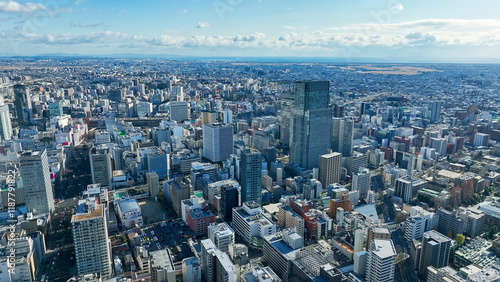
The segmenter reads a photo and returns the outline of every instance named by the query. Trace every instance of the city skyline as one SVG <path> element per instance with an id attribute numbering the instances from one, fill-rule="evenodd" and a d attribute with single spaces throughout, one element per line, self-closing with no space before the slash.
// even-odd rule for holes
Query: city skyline
<path id="1" fill-rule="evenodd" d="M 55 0 L 51 1 L 0 1 L 0 56 L 24 56 L 50 54 L 135 56 L 198 57 L 222 57 L 335 58 L 341 61 L 355 61 L 359 59 L 404 62 L 434 61 L 439 62 L 498 62 L 500 20 L 495 13 L 499 4 L 492 1 L 486 1 L 480 6 L 464 1 L 457 2 L 443 1 L 436 3 L 429 1 L 363 1 L 356 3 L 333 1 L 319 1 L 312 5 L 308 2 L 288 1 L 231 1 L 225 0 L 205 1 L 149 1 L 140 5 L 132 1 L 121 1 L 119 5 L 115 3 L 80 0 Z"/>

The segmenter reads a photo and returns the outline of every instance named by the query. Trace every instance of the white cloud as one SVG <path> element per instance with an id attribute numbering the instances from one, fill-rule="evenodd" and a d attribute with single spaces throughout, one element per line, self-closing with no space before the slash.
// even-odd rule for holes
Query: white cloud
<path id="1" fill-rule="evenodd" d="M 283 27 L 286 29 L 292 30 L 296 30 L 296 28 L 292 26 L 287 25 Z"/>
<path id="2" fill-rule="evenodd" d="M 127 34 L 118 32 L 106 31 L 100 32 L 93 32 L 78 34 L 69 34 L 49 35 L 45 35 L 32 33 L 24 34 L 25 38 L 29 41 L 36 44 L 47 44 L 68 45 L 91 44 L 112 44 L 126 40 L 129 40 L 130 38 Z"/>
<path id="3" fill-rule="evenodd" d="M 197 27 L 198 28 L 206 28 L 210 27 L 209 23 L 207 22 L 198 22 Z"/>
<path id="4" fill-rule="evenodd" d="M 44 5 L 30 2 L 25 4 L 25 5 L 19 3 L 15 1 L 0 1 L 0 12 L 13 13 L 31 13 L 39 10 L 43 10 L 46 9 Z"/>
<path id="5" fill-rule="evenodd" d="M 402 12 L 404 10 L 404 6 L 400 3 L 398 4 L 397 4 L 392 7 L 392 11 L 395 12 Z"/>
<path id="6" fill-rule="evenodd" d="M 311 32 L 304 32 L 290 31 L 276 36 L 262 33 L 238 34 L 230 36 L 212 35 L 186 35 L 189 31 L 168 31 L 156 36 L 130 35 L 124 33 L 107 31 L 70 34 L 54 34 L 50 35 L 28 34 L 23 35 L 24 40 L 36 46 L 69 45 L 75 46 L 88 44 L 98 46 L 112 46 L 116 48 L 133 49 L 127 51 L 135 51 L 151 49 L 162 51 L 189 50 L 201 49 L 215 52 L 228 51 L 248 54 L 252 51 L 257 53 L 290 54 L 305 55 L 303 54 L 340 55 L 347 50 L 382 50 L 389 52 L 396 50 L 402 53 L 404 48 L 421 48 L 429 47 L 429 50 L 455 50 L 459 48 L 473 48 L 479 51 L 485 48 L 500 48 L 500 21 L 492 20 L 471 21 L 467 20 L 428 20 L 388 24 L 381 28 L 376 29 L 369 25 L 354 25 Z"/>
<path id="7" fill-rule="evenodd" d="M 188 9 L 184 9 L 183 12 L 183 13 L 187 14 L 185 13 L 188 13 Z"/>

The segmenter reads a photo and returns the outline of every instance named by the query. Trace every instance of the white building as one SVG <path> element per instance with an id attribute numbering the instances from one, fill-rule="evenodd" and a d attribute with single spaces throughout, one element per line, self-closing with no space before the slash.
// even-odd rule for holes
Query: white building
<path id="1" fill-rule="evenodd" d="M 227 223 L 224 222 L 219 224 L 213 223 L 208 227 L 208 237 L 216 244 L 217 248 L 225 252 L 229 252 L 229 246 L 232 242 L 234 244 L 235 235 L 233 230 L 232 230 Z"/>
<path id="2" fill-rule="evenodd" d="M 425 228 L 426 223 L 424 218 L 419 216 L 416 216 L 408 218 L 405 222 L 404 235 L 404 236 L 407 241 L 410 241 L 414 239 L 419 240 L 423 237 L 423 233 L 426 231 Z"/>
<path id="3" fill-rule="evenodd" d="M 151 252 L 150 251 L 151 274 L 151 282 L 176 282 L 176 278 L 175 269 L 173 261 L 172 256 L 168 248 L 167 249 L 163 249 Z"/>
<path id="4" fill-rule="evenodd" d="M 140 207 L 135 199 L 124 199 L 116 201 L 116 205 L 119 217 L 121 221 L 123 228 L 129 229 L 133 227 L 137 224 L 141 227 L 143 224 L 143 220 Z"/>
<path id="5" fill-rule="evenodd" d="M 196 257 L 189 257 L 191 258 L 187 258 L 182 261 L 182 267 L 183 281 L 186 282 L 200 282 L 202 281 L 201 272 L 201 267 L 200 263 Z"/>
<path id="6" fill-rule="evenodd" d="M 3 97 L 0 97 L 0 136 L 2 141 L 6 141 L 10 140 L 13 134 L 9 109 L 8 105 L 4 105 Z"/>
<path id="7" fill-rule="evenodd" d="M 95 133 L 95 143 L 96 145 L 110 143 L 111 141 L 111 134 L 106 130 L 97 130 Z"/>
<path id="8" fill-rule="evenodd" d="M 212 240 L 208 239 L 200 241 L 201 247 L 201 257 L 202 273 L 203 281 L 207 281 L 236 282 L 236 272 L 234 266 L 227 253 L 220 250 L 216 247 Z"/>
<path id="9" fill-rule="evenodd" d="M 390 282 L 394 281 L 396 262 L 396 253 L 394 245 L 392 240 L 384 240 L 374 239 L 371 244 L 370 249 L 368 253 L 366 275 L 366 282 Z"/>
<path id="10" fill-rule="evenodd" d="M 52 186 L 49 173 L 50 173 L 46 150 L 38 151 L 33 152 L 29 151 L 25 152 L 21 155 L 20 163 L 21 177 L 23 181 L 23 189 L 25 196 L 26 205 L 28 212 L 32 212 L 35 215 L 42 215 L 50 213 L 54 210 L 54 207 Z"/>
<path id="11" fill-rule="evenodd" d="M 371 178 L 369 170 L 366 169 L 359 172 L 353 174 L 352 179 L 352 183 L 351 190 L 354 191 L 359 191 L 359 197 L 364 200 L 367 196 L 368 192 L 370 188 L 370 180 Z"/>
<path id="12" fill-rule="evenodd" d="M 153 109 L 152 103 L 148 102 L 141 101 L 136 104 L 137 114 L 138 118 L 139 117 L 152 113 Z"/>
<path id="13" fill-rule="evenodd" d="M 245 202 L 240 206 L 233 209 L 233 228 L 236 233 L 243 237 L 246 242 L 252 245 L 261 245 L 262 239 L 266 236 L 272 235 L 276 233 L 276 227 L 272 221 L 263 215 L 261 207 L 254 201 L 248 201 L 250 202 Z"/>

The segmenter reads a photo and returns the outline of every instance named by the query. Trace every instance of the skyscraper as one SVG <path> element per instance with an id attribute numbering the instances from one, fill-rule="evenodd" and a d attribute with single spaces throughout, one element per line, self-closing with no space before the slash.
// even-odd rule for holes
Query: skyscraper
<path id="1" fill-rule="evenodd" d="M 87 199 L 79 202 L 77 209 L 77 213 L 73 215 L 71 221 L 74 245 L 75 249 L 75 258 L 78 275 L 83 275 L 95 273 L 99 273 L 103 278 L 111 274 L 111 245 L 108 238 L 106 213 L 104 205 L 100 205 Z"/>
<path id="2" fill-rule="evenodd" d="M 294 109 L 291 116 L 290 137 L 290 162 L 309 169 L 318 166 L 319 156 L 327 152 L 331 145 L 331 136 L 324 132 L 330 132 L 331 128 L 332 109 L 329 106 L 330 95 L 329 94 L 329 81 L 306 81 L 304 82 L 296 82 L 295 87 Z"/>
<path id="3" fill-rule="evenodd" d="M 348 157 L 352 155 L 353 143 L 353 134 L 354 122 L 352 118 L 344 118 L 332 118 L 331 135 L 332 140 L 331 145 L 333 151 L 341 153 L 343 157 Z"/>
<path id="4" fill-rule="evenodd" d="M 203 124 L 203 156 L 213 162 L 219 162 L 228 159 L 233 152 L 233 126 L 230 124 Z"/>
<path id="5" fill-rule="evenodd" d="M 12 132 L 12 128 L 10 115 L 8 105 L 5 105 L 4 102 L 3 97 L 0 97 L 0 136 L 2 141 L 7 141 L 11 139 L 13 133 Z"/>
<path id="6" fill-rule="evenodd" d="M 408 203 L 412 198 L 421 188 L 425 188 L 427 182 L 423 180 L 419 179 L 412 178 L 411 176 L 406 176 L 396 180 L 395 189 L 395 195 L 403 200 L 403 202 Z"/>
<path id="7" fill-rule="evenodd" d="M 109 153 L 109 149 L 104 147 L 93 147 L 90 152 L 90 160 L 92 179 L 92 184 L 99 184 L 103 187 L 111 187 L 112 183 L 111 182 L 112 177 L 111 158 Z"/>
<path id="8" fill-rule="evenodd" d="M 425 276 L 426 272 L 428 266 L 432 266 L 436 268 L 440 268 L 445 266 L 448 264 L 450 252 L 451 243 L 451 239 L 440 233 L 434 230 L 432 230 L 424 233 L 422 241 L 422 248 L 420 254 L 420 258 L 418 258 L 418 270 L 421 275 Z"/>
<path id="9" fill-rule="evenodd" d="M 440 119 L 441 105 L 441 101 L 431 101 L 428 105 L 428 114 L 431 123 L 435 123 L 439 121 Z"/>
<path id="10" fill-rule="evenodd" d="M 342 166 L 342 154 L 338 153 L 331 153 L 329 154 L 321 155 L 319 159 L 319 180 L 322 184 L 323 188 L 325 188 L 334 183 L 339 183 L 341 174 Z"/>
<path id="11" fill-rule="evenodd" d="M 238 189 L 234 186 L 230 185 L 224 185 L 220 187 L 220 194 L 221 198 L 219 203 L 220 207 L 220 212 L 221 216 L 225 221 L 229 223 L 232 222 L 232 209 L 235 207 L 239 206 L 239 193 Z"/>
<path id="12" fill-rule="evenodd" d="M 157 173 L 153 171 L 154 172 L 147 173 L 146 176 L 147 181 L 148 189 L 149 192 L 151 197 L 158 196 L 159 196 L 160 192 L 160 187 L 159 178 Z"/>
<path id="13" fill-rule="evenodd" d="M 246 149 L 241 153 L 240 170 L 241 198 L 241 202 L 256 201 L 257 203 L 261 203 L 261 187 L 262 159 L 261 153 L 255 149 Z"/>
<path id="14" fill-rule="evenodd" d="M 15 100 L 14 102 L 16 115 L 18 119 L 19 124 L 22 125 L 26 124 L 31 117 L 32 116 L 27 116 L 24 111 L 25 107 L 28 111 L 28 113 L 31 112 L 31 100 L 29 88 L 25 85 L 23 84 L 17 84 L 13 86 Z"/>
<path id="15" fill-rule="evenodd" d="M 294 95 L 291 93 L 284 93 L 281 97 L 281 106 L 282 106 L 279 125 L 280 127 L 280 143 L 284 145 L 290 145 L 290 130 L 291 118 L 294 106 Z"/>
<path id="16" fill-rule="evenodd" d="M 394 245 L 392 240 L 384 240 L 374 239 L 371 243 L 370 249 L 368 253 L 366 273 L 366 282 L 386 282 L 394 281 L 395 270 L 396 264 L 396 253 Z"/>
<path id="17" fill-rule="evenodd" d="M 41 215 L 51 213 L 54 208 L 52 187 L 49 174 L 50 172 L 47 155 L 45 150 L 42 151 L 26 152 L 21 155 L 20 163 L 21 177 L 23 180 L 23 192 L 24 190 L 26 204 L 28 211 L 33 213 L 33 215 Z"/>

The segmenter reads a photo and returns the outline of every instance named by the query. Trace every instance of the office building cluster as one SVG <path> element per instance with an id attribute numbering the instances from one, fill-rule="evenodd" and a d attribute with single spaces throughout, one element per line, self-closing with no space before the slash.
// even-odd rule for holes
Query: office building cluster
<path id="1" fill-rule="evenodd" d="M 500 281 L 500 246 L 500 78 L 494 66 L 431 65 L 411 66 L 413 72 L 388 74 L 389 65 L 250 63 L 116 59 L 0 59 L 8 68 L 0 70 L 0 196 L 1 204 L 0 281 L 261 281 Z"/>

